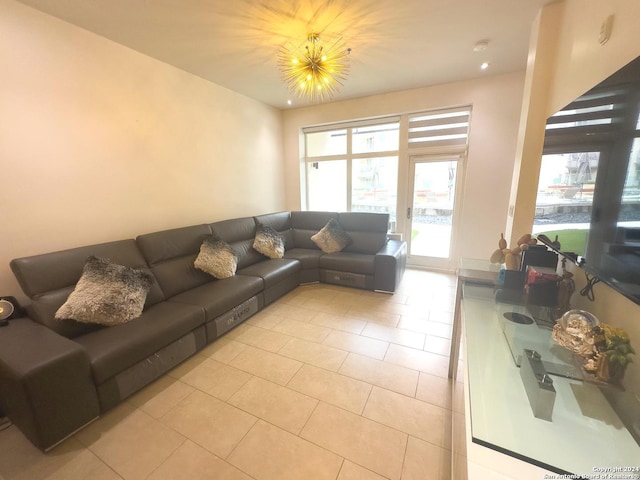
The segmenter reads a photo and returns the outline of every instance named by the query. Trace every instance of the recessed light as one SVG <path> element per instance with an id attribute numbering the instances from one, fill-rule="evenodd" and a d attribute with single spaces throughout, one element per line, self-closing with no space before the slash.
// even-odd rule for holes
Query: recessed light
<path id="1" fill-rule="evenodd" d="M 489 63 L 487 62 L 485 62 L 481 64 L 480 68 L 483 70 L 484 70 L 488 69 L 489 65 Z"/>
<path id="2" fill-rule="evenodd" d="M 479 52 L 484 51 L 488 48 L 489 42 L 488 40 L 480 40 L 474 45 L 473 49 L 475 52 Z"/>
<path id="3" fill-rule="evenodd" d="M 292 105 L 292 100 L 288 99 L 290 100 L 287 100 L 287 105 Z"/>

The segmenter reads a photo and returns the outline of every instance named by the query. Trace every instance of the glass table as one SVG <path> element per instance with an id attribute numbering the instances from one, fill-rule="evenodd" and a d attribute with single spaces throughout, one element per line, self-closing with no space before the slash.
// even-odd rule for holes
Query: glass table
<path id="1" fill-rule="evenodd" d="M 495 286 L 491 282 L 492 276 L 461 271 L 462 275 L 459 310 L 460 336 L 464 346 L 466 400 L 468 404 L 469 436 L 471 443 L 520 461 L 525 465 L 534 466 L 542 471 L 583 476 L 574 478 L 608 478 L 604 472 L 630 475 L 622 478 L 640 478 L 640 447 L 598 386 L 584 381 L 573 360 L 573 354 L 552 342 L 550 325 L 535 321 L 536 314 L 523 305 L 504 304 L 495 301 Z M 535 417 L 522 377 L 523 353 L 525 349 L 536 350 L 554 383 L 555 399 L 550 420 Z M 521 324 L 506 318 L 514 313 L 531 318 L 533 322 Z M 499 462 L 494 461 L 485 467 L 499 472 Z M 513 464 L 501 474 L 510 475 L 515 474 Z"/>

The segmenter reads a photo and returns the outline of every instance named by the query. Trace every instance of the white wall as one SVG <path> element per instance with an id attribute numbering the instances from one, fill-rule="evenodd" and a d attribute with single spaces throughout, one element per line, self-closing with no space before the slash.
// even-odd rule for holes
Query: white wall
<path id="1" fill-rule="evenodd" d="M 301 148 L 300 129 L 306 126 L 470 104 L 473 108 L 462 213 L 462 231 L 460 236 L 459 253 L 461 257 L 486 258 L 496 249 L 499 236 L 504 230 L 504 222 L 507 212 L 523 87 L 524 73 L 520 72 L 443 85 L 428 87 L 285 111 L 283 115 L 284 121 L 284 151 L 286 167 L 286 197 L 288 209 L 299 209 L 301 204 L 300 180 Z M 407 158 L 400 158 L 400 166 L 405 169 L 400 176 L 400 181 L 408 181 Z M 401 205 L 401 212 L 409 205 Z"/>
<path id="2" fill-rule="evenodd" d="M 11 258 L 123 238 L 132 238 L 140 233 L 280 210 L 285 207 L 282 155 L 282 120 L 280 111 L 189 74 L 11 0 L 0 0 L 0 63 L 2 70 L 0 77 L 0 214 L 3 224 L 0 239 L 0 295 L 22 295 L 8 267 Z"/>

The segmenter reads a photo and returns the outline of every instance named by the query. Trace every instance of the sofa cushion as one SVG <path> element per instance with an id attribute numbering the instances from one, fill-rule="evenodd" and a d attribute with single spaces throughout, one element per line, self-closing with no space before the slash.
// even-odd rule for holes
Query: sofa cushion
<path id="1" fill-rule="evenodd" d="M 238 261 L 236 252 L 224 241 L 215 235 L 211 235 L 203 240 L 198 256 L 194 262 L 194 266 L 218 279 L 228 278 L 235 275 Z"/>
<path id="2" fill-rule="evenodd" d="M 284 236 L 282 235 L 270 226 L 258 223 L 256 226 L 256 233 L 253 245 L 253 248 L 260 253 L 272 259 L 280 259 L 284 256 L 285 246 Z"/>
<path id="3" fill-rule="evenodd" d="M 375 255 L 371 255 L 345 252 L 338 252 L 324 255 L 319 259 L 319 264 L 321 269 L 333 270 L 337 271 L 373 275 L 375 270 Z"/>
<path id="4" fill-rule="evenodd" d="M 242 275 L 250 275 L 262 278 L 264 282 L 264 287 L 266 290 L 292 276 L 295 276 L 301 268 L 301 264 L 298 260 L 292 259 L 279 258 L 267 260 L 250 266 L 239 271 Z"/>
<path id="5" fill-rule="evenodd" d="M 69 319 L 55 319 L 55 313 L 67 299 L 75 287 L 68 287 L 39 297 L 26 306 L 28 316 L 32 319 L 37 319 L 37 321 L 59 334 L 67 338 L 72 339 L 83 334 L 104 328 L 102 325 L 86 323 L 82 323 Z"/>
<path id="6" fill-rule="evenodd" d="M 206 321 L 210 321 L 233 308 L 251 297 L 256 295 L 264 289 L 264 283 L 262 278 L 238 274 L 232 277 L 220 280 L 214 280 L 206 284 L 194 288 L 173 297 L 168 301 L 179 303 L 184 303 L 192 305 L 197 305 L 205 310 Z"/>
<path id="7" fill-rule="evenodd" d="M 212 233 L 209 225 L 204 224 L 160 231 L 138 236 L 136 241 L 167 299 L 182 292 L 211 281 L 211 275 L 195 268 L 194 263 L 199 253 L 200 247 L 204 239 Z"/>
<path id="8" fill-rule="evenodd" d="M 56 319 L 70 319 L 84 323 L 91 323 L 109 326 L 125 323 L 134 319 L 141 315 L 148 292 L 154 281 L 152 275 L 142 270 L 120 265 L 112 262 L 107 259 L 90 256 L 87 260 L 80 278 L 75 288 L 66 301 L 57 311 L 55 315 Z"/>
<path id="9" fill-rule="evenodd" d="M 144 311 L 142 315 L 134 321 L 86 334 L 74 340 L 84 346 L 90 358 L 93 375 L 95 380 L 98 385 L 151 355 L 204 323 L 204 314 L 201 307 L 170 302 L 162 302 Z"/>
<path id="10" fill-rule="evenodd" d="M 108 258 L 118 264 L 141 269 L 150 273 L 144 257 L 134 239 L 128 239 L 74 248 L 11 260 L 10 265 L 23 291 L 32 300 L 26 309 L 29 317 L 66 337 L 71 338 L 102 327 L 91 324 L 81 324 L 72 320 L 54 320 L 55 313 L 66 300 L 81 277 L 88 256 Z M 166 299 L 156 280 L 147 295 L 145 303 L 146 308 Z"/>
<path id="11" fill-rule="evenodd" d="M 295 246 L 293 239 L 293 236 L 291 228 L 291 214 L 287 211 L 273 213 L 260 215 L 254 217 L 256 225 L 261 224 L 269 226 L 281 234 L 284 238 L 285 246 L 285 251 Z"/>
<path id="12" fill-rule="evenodd" d="M 226 220 L 214 223 L 210 225 L 212 232 L 216 234 L 233 248 L 236 252 L 238 256 L 238 270 L 253 264 L 264 260 L 264 256 L 256 251 L 253 247 L 253 243 L 256 235 L 256 225 L 253 217 L 244 217 L 235 219 Z"/>
<path id="13" fill-rule="evenodd" d="M 293 248 L 285 252 L 284 258 L 288 258 L 295 259 L 301 262 L 302 269 L 315 269 L 319 268 L 319 258 L 325 253 L 318 249 Z"/>
<path id="14" fill-rule="evenodd" d="M 389 214 L 385 213 L 353 212 L 342 212 L 338 214 L 338 220 L 340 224 L 347 232 L 352 241 L 343 249 L 346 252 L 372 254 L 376 253 L 384 246 L 388 239 L 387 235 L 389 220 Z"/>
<path id="15" fill-rule="evenodd" d="M 311 239 L 324 253 L 334 253 L 343 250 L 352 240 L 336 219 L 330 219 L 326 225 L 318 232 L 311 237 Z"/>
<path id="16" fill-rule="evenodd" d="M 324 227 L 330 219 L 337 219 L 337 213 L 329 212 L 299 211 L 291 211 L 291 225 L 293 237 L 293 248 L 318 249 L 317 245 L 310 238 Z"/>

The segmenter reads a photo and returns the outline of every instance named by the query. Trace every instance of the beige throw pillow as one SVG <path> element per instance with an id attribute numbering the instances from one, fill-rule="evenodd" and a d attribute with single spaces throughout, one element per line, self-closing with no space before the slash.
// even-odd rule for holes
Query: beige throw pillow
<path id="1" fill-rule="evenodd" d="M 154 281 L 153 276 L 143 270 L 116 264 L 107 259 L 91 256 L 86 261 L 81 277 L 67 300 L 56 312 L 55 320 L 71 319 L 83 323 L 90 323 L 108 326 L 119 325 L 139 317 L 142 313 L 148 292 Z"/>
<path id="2" fill-rule="evenodd" d="M 351 243 L 351 239 L 347 233 L 336 219 L 330 219 L 328 223 L 317 233 L 312 236 L 311 239 L 324 253 L 334 253 L 342 250 Z"/>
<path id="3" fill-rule="evenodd" d="M 199 254 L 194 263 L 195 267 L 209 274 L 218 279 L 228 278 L 234 276 L 236 272 L 238 259 L 235 251 L 231 246 L 215 235 L 212 235 L 205 238 L 201 245 Z"/>

